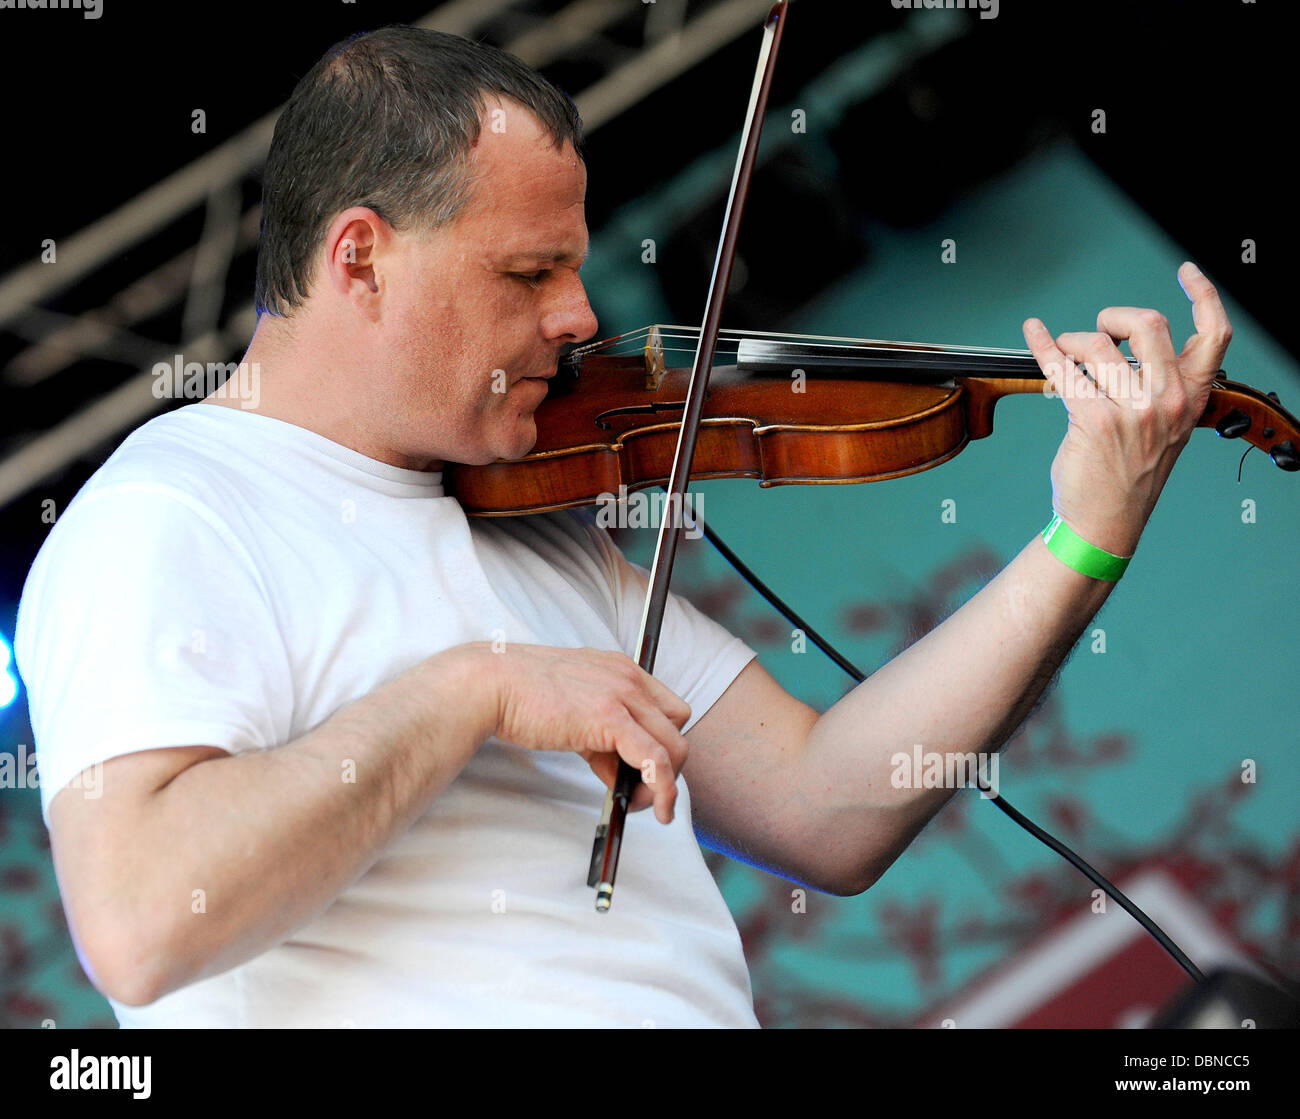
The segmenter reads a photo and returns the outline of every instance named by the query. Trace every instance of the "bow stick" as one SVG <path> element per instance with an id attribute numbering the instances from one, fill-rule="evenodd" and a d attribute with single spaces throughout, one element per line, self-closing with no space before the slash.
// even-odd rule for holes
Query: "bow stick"
<path id="1" fill-rule="evenodd" d="M 674 559 L 684 526 L 683 507 L 710 373 L 715 352 L 725 294 L 731 273 L 742 212 L 755 160 L 788 2 L 778 0 L 766 18 L 759 60 L 726 209 L 723 228 L 705 308 L 704 321 L 690 377 L 688 397 L 675 453 L 640 627 L 638 664 L 647 674 L 653 672 Z M 597 888 L 596 908 L 600 913 L 610 909 L 627 809 L 642 773 L 620 758 L 616 779 L 607 796 L 594 843 L 587 884 Z"/>

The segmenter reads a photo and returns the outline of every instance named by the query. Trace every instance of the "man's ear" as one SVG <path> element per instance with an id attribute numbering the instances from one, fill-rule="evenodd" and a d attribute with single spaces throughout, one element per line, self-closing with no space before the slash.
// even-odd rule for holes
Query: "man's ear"
<path id="1" fill-rule="evenodd" d="M 372 209 L 357 206 L 341 212 L 330 225 L 323 248 L 325 279 L 337 295 L 355 303 L 368 316 L 377 314 L 379 301 L 383 293 L 383 273 L 380 263 L 383 254 L 392 246 L 394 234 L 391 226 Z"/>

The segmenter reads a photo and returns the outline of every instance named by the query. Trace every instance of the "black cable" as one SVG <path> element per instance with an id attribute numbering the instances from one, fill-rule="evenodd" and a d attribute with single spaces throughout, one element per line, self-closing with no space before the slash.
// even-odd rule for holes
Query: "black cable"
<path id="1" fill-rule="evenodd" d="M 1163 930 L 1126 896 L 1088 863 L 1060 841 L 1035 824 L 997 794 L 981 787 L 983 794 L 1011 819 L 1063 857 L 1101 888 L 1136 919 L 1196 982 L 1204 981 L 1204 975 Z"/>
<path id="2" fill-rule="evenodd" d="M 1136 919 L 1147 931 L 1198 984 L 1204 980 L 1204 975 L 1162 929 L 1132 901 L 1088 863 L 1060 841 L 1027 818 L 1002 797 L 981 786 L 983 794 L 1012 820 L 1072 864 Z M 795 611 L 770 589 L 721 539 L 716 533 L 696 516 L 692 519 L 710 542 L 750 585 L 795 626 L 802 631 L 833 661 L 859 684 L 867 677 L 824 639 Z"/>
<path id="3" fill-rule="evenodd" d="M 859 683 L 865 679 L 864 675 L 764 583 L 717 535 L 712 529 L 697 518 L 696 523 L 710 542 L 722 555 L 773 607 L 802 632 L 836 664 Z"/>

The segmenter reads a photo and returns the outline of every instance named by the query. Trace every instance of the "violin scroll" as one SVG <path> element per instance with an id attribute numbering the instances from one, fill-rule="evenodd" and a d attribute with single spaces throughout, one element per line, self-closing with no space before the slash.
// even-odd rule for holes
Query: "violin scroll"
<path id="1" fill-rule="evenodd" d="M 1300 471 L 1300 421 L 1282 406 L 1276 392 L 1263 393 L 1247 385 L 1224 379 L 1215 379 L 1205 411 L 1197 426 L 1213 427 L 1220 436 L 1226 438 L 1242 438 L 1252 445 L 1264 451 L 1280 469 L 1290 472 Z"/>

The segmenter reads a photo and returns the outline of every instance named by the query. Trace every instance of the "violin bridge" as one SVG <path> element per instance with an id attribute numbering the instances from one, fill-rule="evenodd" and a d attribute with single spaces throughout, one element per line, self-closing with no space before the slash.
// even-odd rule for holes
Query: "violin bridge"
<path id="1" fill-rule="evenodd" d="M 645 374 L 645 388 L 649 391 L 657 391 L 661 381 L 666 371 L 662 337 L 659 326 L 655 325 L 650 328 L 644 348 Z"/>

